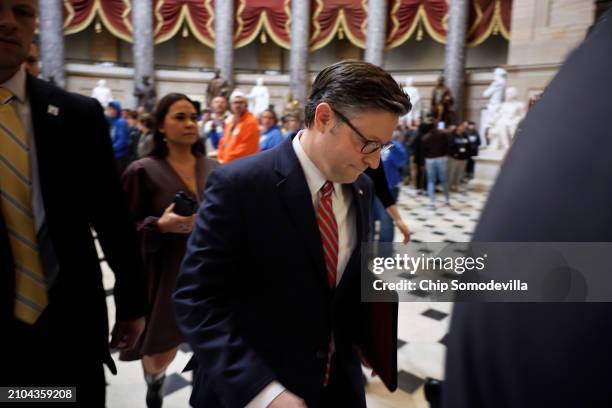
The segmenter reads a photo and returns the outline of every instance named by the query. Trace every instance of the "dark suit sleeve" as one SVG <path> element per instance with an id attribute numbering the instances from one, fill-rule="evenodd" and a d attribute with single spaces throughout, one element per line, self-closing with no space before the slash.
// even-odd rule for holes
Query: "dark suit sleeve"
<path id="1" fill-rule="evenodd" d="M 91 152 L 84 162 L 91 177 L 90 182 L 86 185 L 90 215 L 90 221 L 97 234 L 107 261 L 115 275 L 114 295 L 117 311 L 117 320 L 131 320 L 145 315 L 147 308 L 142 266 L 136 232 L 127 207 L 126 199 L 121 187 L 115 164 L 108 127 L 101 107 L 97 101 L 89 99 L 90 104 L 84 105 L 82 109 L 82 128 L 90 131 L 83 134 L 84 152 Z"/>
<path id="2" fill-rule="evenodd" d="M 381 160 L 379 165 L 376 169 L 372 169 L 368 167 L 365 172 L 369 176 L 373 182 L 376 195 L 383 205 L 386 208 L 396 203 L 389 189 L 385 174 L 384 167 Z"/>
<path id="3" fill-rule="evenodd" d="M 174 295 L 178 326 L 186 336 L 194 351 L 199 365 L 205 371 L 224 406 L 233 407 L 243 407 L 276 377 L 251 347 L 240 331 L 234 315 L 233 305 L 237 300 L 233 298 L 232 287 L 240 284 L 240 274 L 244 272 L 237 264 L 237 255 L 244 247 L 242 220 L 238 190 L 224 173 L 222 166 L 211 173 L 204 193 L 205 199 L 198 213 L 196 227 L 189 240 L 187 251 L 178 277 L 176 291 Z"/>

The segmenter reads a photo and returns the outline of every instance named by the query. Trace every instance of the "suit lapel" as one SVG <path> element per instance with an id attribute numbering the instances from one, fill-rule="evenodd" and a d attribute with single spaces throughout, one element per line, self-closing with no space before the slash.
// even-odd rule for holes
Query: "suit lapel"
<path id="1" fill-rule="evenodd" d="M 292 146 L 292 139 L 287 139 L 277 151 L 276 170 L 280 177 L 277 186 L 279 193 L 287 211 L 299 234 L 304 240 L 304 245 L 307 249 L 314 265 L 315 271 L 323 286 L 329 290 L 329 286 L 327 282 L 327 272 L 324 262 L 322 245 L 314 208 L 312 204 L 312 198 L 303 171 Z"/>
<path id="2" fill-rule="evenodd" d="M 57 141 L 63 134 L 61 125 L 63 112 L 59 103 L 53 101 L 53 86 L 50 85 L 28 75 L 26 83 L 29 101 L 31 110 L 36 150 L 38 171 L 43 201 L 47 217 L 51 213 L 49 200 L 54 194 L 53 187 L 54 185 L 53 180 L 58 180 L 52 175 L 57 166 L 54 166 L 53 160 L 56 159 Z"/>

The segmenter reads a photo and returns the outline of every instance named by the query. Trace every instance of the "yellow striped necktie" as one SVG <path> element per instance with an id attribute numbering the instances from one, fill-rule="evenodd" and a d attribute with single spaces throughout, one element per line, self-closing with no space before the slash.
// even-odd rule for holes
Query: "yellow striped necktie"
<path id="1" fill-rule="evenodd" d="M 7 228 L 9 240 L 15 266 L 15 317 L 24 322 L 30 324 L 34 324 L 48 303 L 48 296 L 39 249 L 32 208 L 32 194 L 29 143 L 24 126 L 15 109 L 10 103 L 14 96 L 10 91 L 0 86 L 0 208 Z"/>

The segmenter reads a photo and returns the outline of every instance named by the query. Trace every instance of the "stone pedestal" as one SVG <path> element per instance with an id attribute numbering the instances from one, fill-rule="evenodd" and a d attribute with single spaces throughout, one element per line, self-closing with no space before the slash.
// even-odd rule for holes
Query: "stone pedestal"
<path id="1" fill-rule="evenodd" d="M 507 150 L 490 150 L 485 148 L 480 150 L 479 151 L 479 156 L 474 157 L 475 163 L 475 173 L 474 178 L 469 184 L 480 189 L 490 189 L 493 185 L 501 168 Z"/>

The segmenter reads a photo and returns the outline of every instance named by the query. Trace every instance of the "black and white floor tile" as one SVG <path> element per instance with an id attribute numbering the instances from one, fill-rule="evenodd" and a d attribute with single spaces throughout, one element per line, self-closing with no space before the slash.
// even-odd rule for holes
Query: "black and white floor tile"
<path id="1" fill-rule="evenodd" d="M 389 408 L 402 407 L 425 408 L 429 406 L 424 398 L 423 387 L 426 377 L 444 379 L 443 366 L 446 347 L 445 342 L 453 304 L 437 302 L 412 302 L 399 304 L 398 348 L 399 388 L 395 393 L 389 393 L 377 377 L 369 378 L 367 389 L 368 406 L 372 408 Z M 443 196 L 439 192 L 435 211 L 426 207 L 430 200 L 424 195 L 419 195 L 410 187 L 403 187 L 398 201 L 402 217 L 412 231 L 412 240 L 416 242 L 465 242 L 469 241 L 486 198 L 486 192 L 451 193 L 451 207 L 444 206 Z M 143 377 L 140 362 L 120 362 L 117 355 L 113 355 L 118 369 L 118 375 L 114 376 L 107 370 L 107 407 L 112 408 L 144 407 L 146 388 Z M 165 395 L 164 408 L 187 407 L 191 389 L 191 373 L 181 373 L 192 354 L 188 345 L 184 344 L 180 349 L 176 358 L 167 371 L 167 379 L 164 390 Z M 111 289 L 114 284 L 113 274 L 103 260 L 103 276 L 108 295 L 107 299 L 110 323 L 114 323 L 115 309 Z M 401 240 L 400 233 L 396 230 L 396 241 Z"/>

